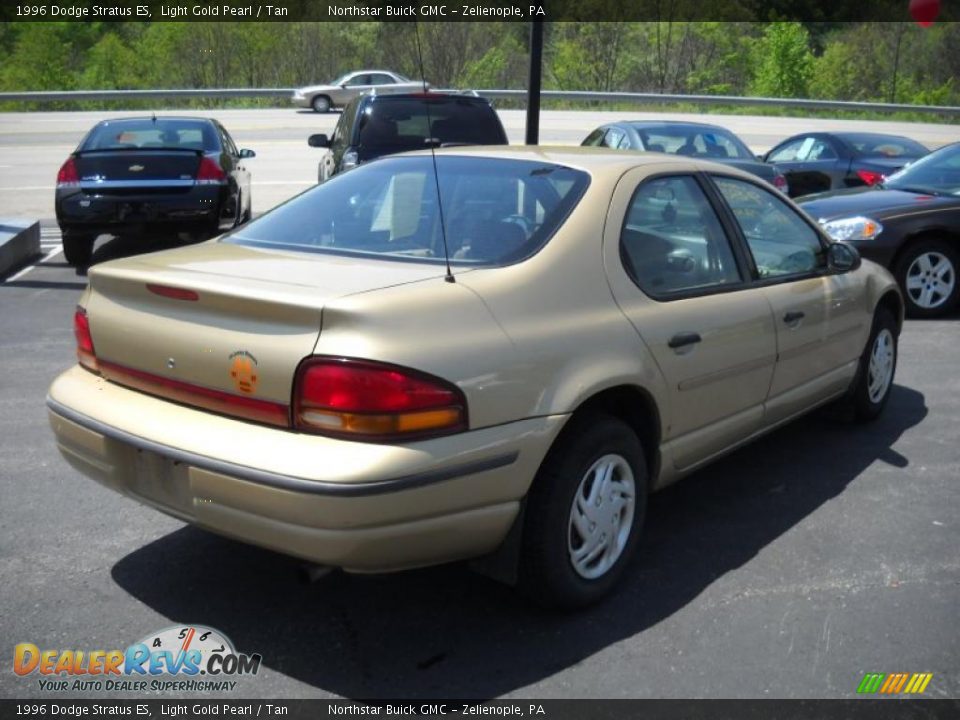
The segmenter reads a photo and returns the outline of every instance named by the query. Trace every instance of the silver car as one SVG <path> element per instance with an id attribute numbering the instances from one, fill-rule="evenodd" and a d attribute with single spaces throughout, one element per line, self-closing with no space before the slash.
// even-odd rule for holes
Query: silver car
<path id="1" fill-rule="evenodd" d="M 363 70 L 343 75 L 330 83 L 301 88 L 295 91 L 292 100 L 294 105 L 304 108 L 311 108 L 316 112 L 325 113 L 334 107 L 343 107 L 351 100 L 375 88 L 378 93 L 408 93 L 429 88 L 429 84 L 421 81 L 413 81 L 400 74 L 383 70 Z"/>

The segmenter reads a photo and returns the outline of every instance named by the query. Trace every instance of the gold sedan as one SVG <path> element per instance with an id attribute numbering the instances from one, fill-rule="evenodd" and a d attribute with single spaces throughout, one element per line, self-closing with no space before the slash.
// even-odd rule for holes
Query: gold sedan
<path id="1" fill-rule="evenodd" d="M 61 454 L 79 471 L 125 495 L 203 528 L 319 563 L 358 572 L 382 572 L 472 558 L 544 603 L 570 607 L 596 601 L 621 577 L 637 544 L 649 494 L 816 406 L 842 399 L 860 420 L 876 418 L 889 398 L 904 307 L 893 277 L 846 245 L 832 243 L 790 200 L 757 178 L 729 167 L 683 158 L 584 148 L 486 148 L 399 155 L 346 172 L 216 241 L 94 266 L 75 316 L 79 363 L 52 383 L 48 412 Z"/>

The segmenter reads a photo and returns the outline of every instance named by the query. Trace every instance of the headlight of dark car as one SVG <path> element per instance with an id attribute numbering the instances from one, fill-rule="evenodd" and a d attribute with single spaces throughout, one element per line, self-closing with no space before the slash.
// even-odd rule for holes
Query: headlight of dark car
<path id="1" fill-rule="evenodd" d="M 821 225 L 831 238 L 837 241 L 852 241 L 873 240 L 883 231 L 883 227 L 878 221 L 862 216 L 844 218 L 828 221 L 819 220 Z"/>

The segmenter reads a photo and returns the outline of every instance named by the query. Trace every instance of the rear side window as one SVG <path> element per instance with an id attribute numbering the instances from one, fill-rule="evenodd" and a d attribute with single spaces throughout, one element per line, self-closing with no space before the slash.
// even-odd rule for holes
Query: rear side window
<path id="1" fill-rule="evenodd" d="M 631 201 L 621 236 L 621 257 L 628 273 L 644 293 L 659 298 L 740 283 L 741 277 L 730 243 L 713 209 L 696 180 L 690 176 L 669 176 L 646 181 L 639 186 Z"/>
<path id="2" fill-rule="evenodd" d="M 926 155 L 928 151 L 925 147 L 907 138 L 892 136 L 876 136 L 851 134 L 840 136 L 843 142 L 849 147 L 855 156 L 862 157 L 913 157 Z"/>
<path id="3" fill-rule="evenodd" d="M 438 156 L 436 177 L 432 157 L 385 158 L 339 175 L 252 222 L 226 238 L 225 242 L 327 253 L 363 256 L 443 264 L 444 260 L 444 236 L 440 223 L 443 218 L 447 249 L 453 264 L 486 266 L 508 264 L 525 258 L 544 246 L 582 196 L 590 180 L 584 172 L 553 164 L 514 160 L 444 156 Z M 437 204 L 437 183 L 442 197 L 442 215 Z"/>
<path id="4" fill-rule="evenodd" d="M 361 113 L 359 141 L 361 146 L 368 148 L 422 148 L 432 145 L 455 144 L 488 145 L 493 144 L 506 144 L 507 140 L 500 121 L 492 107 L 487 104 L 466 99 L 422 100 L 405 98 L 398 100 L 387 99 L 372 103 Z"/>
<path id="5" fill-rule="evenodd" d="M 713 176 L 714 181 L 732 211 L 745 237 L 761 279 L 810 273 L 826 267 L 826 252 L 817 232 L 780 198 L 752 183 L 728 177 Z"/>
<path id="6" fill-rule="evenodd" d="M 139 149 L 178 149 L 201 150 L 207 152 L 220 152 L 220 144 L 215 130 L 209 122 L 201 121 L 170 119 L 143 119 L 139 120 L 110 121 L 96 126 L 84 141 L 80 151 Z"/>

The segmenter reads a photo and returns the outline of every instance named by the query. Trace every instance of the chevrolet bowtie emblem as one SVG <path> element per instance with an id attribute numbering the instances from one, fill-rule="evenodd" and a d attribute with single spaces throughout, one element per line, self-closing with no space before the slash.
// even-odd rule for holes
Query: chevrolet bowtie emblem
<path id="1" fill-rule="evenodd" d="M 131 165 L 128 169 L 132 172 L 139 172 L 145 169 L 143 165 L 135 164 L 136 165 Z"/>

